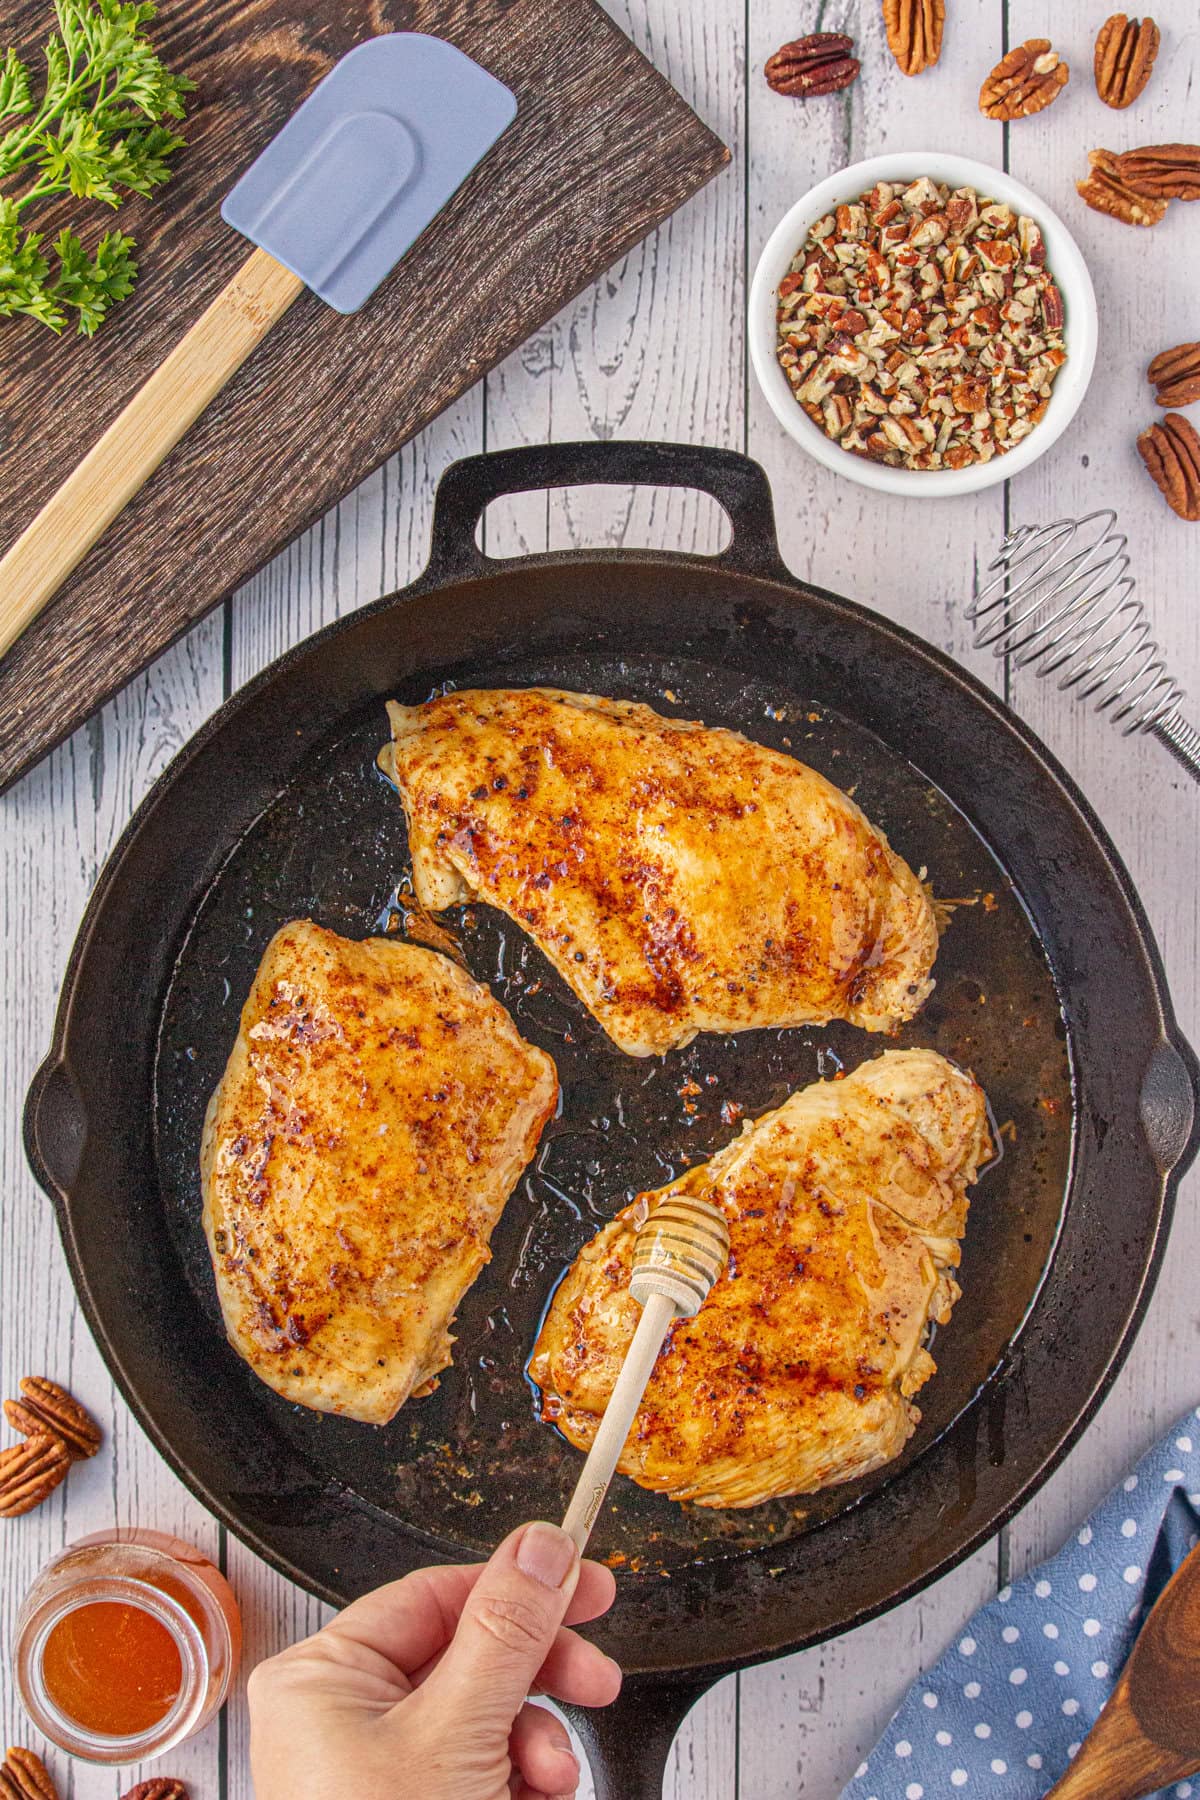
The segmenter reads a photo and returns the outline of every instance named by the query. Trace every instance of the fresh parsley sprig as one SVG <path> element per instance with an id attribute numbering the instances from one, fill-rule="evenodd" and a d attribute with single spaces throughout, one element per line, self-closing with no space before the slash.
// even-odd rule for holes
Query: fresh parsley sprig
<path id="1" fill-rule="evenodd" d="M 53 245 L 53 266 L 44 246 L 44 234 L 23 223 L 21 215 L 34 202 L 65 193 L 117 207 L 129 193 L 146 195 L 169 178 L 168 158 L 184 141 L 165 121 L 184 118 L 184 96 L 195 84 L 166 69 L 142 30 L 157 12 L 150 0 L 54 0 L 58 31 L 47 42 L 45 86 L 39 101 L 29 69 L 11 47 L 0 64 L 0 129 L 0 184 L 20 175 L 24 185 L 0 195 L 0 317 L 24 313 L 61 332 L 73 311 L 80 334 L 91 337 L 112 305 L 131 291 L 136 275 L 133 240 L 120 231 L 105 232 L 91 256 L 73 229 L 63 229 Z"/>

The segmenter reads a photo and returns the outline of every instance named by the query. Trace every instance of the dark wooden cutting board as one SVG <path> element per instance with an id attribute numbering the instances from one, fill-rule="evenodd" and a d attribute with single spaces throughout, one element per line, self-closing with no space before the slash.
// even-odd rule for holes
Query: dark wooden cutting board
<path id="1" fill-rule="evenodd" d="M 170 64 L 198 82 L 172 183 L 150 201 L 129 201 L 118 222 L 138 240 L 139 286 L 92 341 L 51 335 L 28 321 L 0 321 L 0 549 L 5 549 L 246 256 L 249 246 L 219 219 L 220 200 L 236 178 L 344 50 L 380 31 L 415 29 L 449 38 L 517 94 L 518 118 L 359 315 L 341 317 L 304 293 L 0 664 L 0 790 L 8 786 L 177 637 L 406 441 L 725 164 L 730 154 L 592 0 L 164 0 L 151 34 Z M 2 35 L 37 59 L 49 25 L 49 0 L 21 0 Z M 99 209 L 74 203 L 35 222 L 53 234 L 69 216 L 103 230 Z"/>

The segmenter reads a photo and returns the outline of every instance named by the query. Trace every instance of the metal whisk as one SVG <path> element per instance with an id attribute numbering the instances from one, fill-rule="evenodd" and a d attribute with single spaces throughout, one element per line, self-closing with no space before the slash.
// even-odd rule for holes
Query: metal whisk
<path id="1" fill-rule="evenodd" d="M 1142 731 L 1156 735 L 1196 780 L 1200 781 L 1200 734 L 1177 710 L 1184 690 L 1170 677 L 1129 571 L 1126 537 L 1116 530 L 1116 512 L 1102 509 L 1077 520 L 1061 520 L 1047 527 L 1024 526 L 1007 535 L 986 572 L 991 578 L 966 609 L 966 617 L 977 625 L 975 647 L 991 647 L 996 657 L 1011 655 L 1016 668 L 1033 667 L 1038 677 L 1058 676 L 1057 685 L 1104 713 L 1128 735 Z"/>

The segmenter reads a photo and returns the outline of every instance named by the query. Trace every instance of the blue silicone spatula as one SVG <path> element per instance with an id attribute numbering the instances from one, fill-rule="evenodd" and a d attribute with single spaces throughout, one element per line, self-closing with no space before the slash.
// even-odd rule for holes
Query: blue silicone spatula
<path id="1" fill-rule="evenodd" d="M 514 118 L 517 104 L 510 90 L 448 42 L 418 33 L 396 33 L 370 39 L 343 56 L 232 189 L 222 207 L 222 218 L 256 246 L 239 271 L 149 378 L 0 560 L 0 657 L 46 605 L 58 587 L 306 286 L 340 313 L 359 310 Z"/>

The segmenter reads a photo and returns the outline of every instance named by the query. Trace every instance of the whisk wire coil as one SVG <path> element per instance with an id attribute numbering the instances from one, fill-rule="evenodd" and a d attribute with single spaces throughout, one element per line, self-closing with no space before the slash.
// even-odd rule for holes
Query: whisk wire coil
<path id="1" fill-rule="evenodd" d="M 1039 678 L 1056 677 L 1059 691 L 1071 691 L 1122 727 L 1123 734 L 1152 733 L 1160 739 L 1196 779 L 1200 780 L 1200 736 L 1178 713 L 1184 690 L 1170 674 L 1135 589 L 1125 535 L 1116 529 L 1116 512 L 1104 508 L 1077 520 L 1062 519 L 1046 526 L 1022 526 L 1007 535 L 986 571 L 988 579 L 965 610 L 967 618 L 976 625 L 975 648 L 990 648 L 996 657 L 1009 657 L 1017 669 L 1032 668 Z"/>

